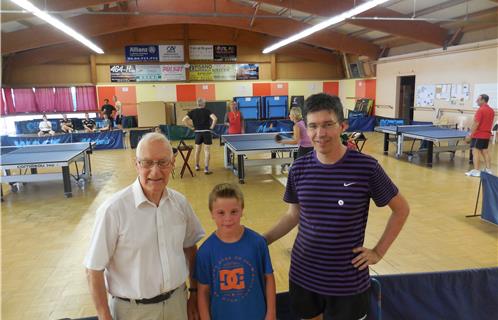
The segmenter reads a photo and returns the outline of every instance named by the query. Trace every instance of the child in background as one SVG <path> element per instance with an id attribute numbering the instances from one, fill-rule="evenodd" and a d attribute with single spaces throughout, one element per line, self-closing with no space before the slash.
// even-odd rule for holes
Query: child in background
<path id="1" fill-rule="evenodd" d="M 198 300 L 199 312 L 201 320 L 213 319 L 218 320 L 226 319 L 251 320 L 276 320 L 276 303 L 275 282 L 268 247 L 263 237 L 252 230 L 240 224 L 240 220 L 243 214 L 244 204 L 243 194 L 236 185 L 223 183 L 215 186 L 209 196 L 209 209 L 218 229 L 203 243 L 198 252 L 196 259 L 195 277 L 198 282 Z"/>

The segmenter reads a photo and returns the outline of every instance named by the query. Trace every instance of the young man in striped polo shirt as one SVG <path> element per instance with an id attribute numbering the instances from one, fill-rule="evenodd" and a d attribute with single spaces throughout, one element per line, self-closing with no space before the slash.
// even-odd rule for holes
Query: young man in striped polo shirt
<path id="1" fill-rule="evenodd" d="M 303 319 L 366 319 L 369 306 L 369 293 L 370 280 L 368 266 L 377 263 L 384 255 L 401 230 L 409 213 L 409 206 L 394 184 L 374 158 L 346 148 L 341 142 L 341 134 L 347 128 L 340 99 L 326 94 L 314 94 L 307 99 L 305 108 L 307 124 L 307 132 L 313 143 L 314 151 L 296 160 L 293 164 L 289 173 L 284 199 L 289 205 L 287 213 L 265 236 L 269 244 L 282 237 L 299 224 L 299 230 L 292 250 L 289 280 L 289 288 L 292 309 Z M 393 212 L 379 241 L 373 249 L 363 247 L 364 238 L 371 198 L 379 208 L 388 205 Z"/>

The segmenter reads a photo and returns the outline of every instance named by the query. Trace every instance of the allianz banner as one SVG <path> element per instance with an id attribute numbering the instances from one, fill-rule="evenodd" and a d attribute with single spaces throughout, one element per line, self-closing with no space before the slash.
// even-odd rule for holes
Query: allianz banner
<path id="1" fill-rule="evenodd" d="M 159 49 L 157 45 L 134 45 L 132 46 L 125 46 L 125 52 L 126 60 L 127 62 L 146 61 L 159 61 Z"/>

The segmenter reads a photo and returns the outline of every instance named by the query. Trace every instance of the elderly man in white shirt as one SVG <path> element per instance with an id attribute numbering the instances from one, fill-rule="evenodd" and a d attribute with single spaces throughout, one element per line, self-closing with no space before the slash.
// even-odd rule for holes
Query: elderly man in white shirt
<path id="1" fill-rule="evenodd" d="M 167 187 L 174 160 L 171 144 L 163 134 L 150 133 L 141 138 L 136 150 L 138 178 L 133 184 L 113 195 L 99 207 L 90 248 L 85 260 L 90 290 L 100 320 L 141 319 L 198 319 L 196 281 L 192 278 L 197 248 L 196 244 L 205 234 L 196 215 L 185 197 L 178 192 Z M 188 301 L 185 281 L 190 274 Z M 111 295 L 109 302 L 107 292 Z"/>

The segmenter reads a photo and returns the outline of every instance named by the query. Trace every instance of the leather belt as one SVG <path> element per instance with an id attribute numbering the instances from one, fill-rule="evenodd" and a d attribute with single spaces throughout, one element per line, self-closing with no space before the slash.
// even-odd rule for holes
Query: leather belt
<path id="1" fill-rule="evenodd" d="M 126 298 L 116 296 L 114 297 L 124 301 L 131 302 L 129 301 L 134 302 L 138 304 L 153 304 L 162 302 L 167 300 L 173 295 L 174 291 L 178 289 L 179 288 L 177 288 L 167 292 L 166 292 L 152 298 L 144 299 L 139 299 L 137 300 Z"/>

